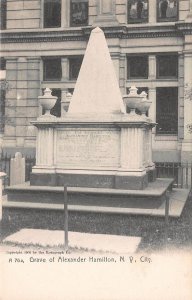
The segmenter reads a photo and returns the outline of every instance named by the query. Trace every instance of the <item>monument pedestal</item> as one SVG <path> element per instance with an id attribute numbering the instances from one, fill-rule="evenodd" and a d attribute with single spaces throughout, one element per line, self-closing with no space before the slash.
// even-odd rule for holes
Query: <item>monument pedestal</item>
<path id="1" fill-rule="evenodd" d="M 65 184 L 68 186 L 79 187 L 129 189 L 144 189 L 148 184 L 148 173 L 155 169 L 152 163 L 152 154 L 148 149 L 151 143 L 149 133 L 154 125 L 149 119 L 137 115 L 131 116 L 127 114 L 119 114 L 115 115 L 102 117 L 102 123 L 99 117 L 90 117 L 82 116 L 76 117 L 70 116 L 63 119 L 46 119 L 42 118 L 32 123 L 38 128 L 38 132 L 36 152 L 36 166 L 33 167 L 30 181 L 31 185 L 56 186 L 62 186 Z"/>

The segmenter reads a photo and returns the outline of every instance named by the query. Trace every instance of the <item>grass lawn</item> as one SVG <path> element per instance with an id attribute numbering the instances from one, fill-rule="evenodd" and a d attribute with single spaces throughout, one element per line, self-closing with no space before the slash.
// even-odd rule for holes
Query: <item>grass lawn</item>
<path id="1" fill-rule="evenodd" d="M 185 249 L 192 249 L 192 195 L 188 199 L 182 214 L 180 218 L 175 219 L 171 218 L 169 220 L 168 239 L 165 239 L 165 222 L 164 218 L 156 217 L 139 216 L 127 215 L 129 216 L 122 215 L 83 213 L 69 212 L 69 231 L 85 232 L 90 233 L 108 234 L 130 236 L 138 236 L 142 238 L 138 251 L 144 251 L 149 252 L 159 250 L 163 250 L 165 247 Z M 36 209 L 17 209 L 3 208 L 3 218 L 1 224 L 1 241 L 7 236 L 23 228 L 31 228 L 55 230 L 63 230 L 64 218 L 62 211 L 34 210 Z"/>

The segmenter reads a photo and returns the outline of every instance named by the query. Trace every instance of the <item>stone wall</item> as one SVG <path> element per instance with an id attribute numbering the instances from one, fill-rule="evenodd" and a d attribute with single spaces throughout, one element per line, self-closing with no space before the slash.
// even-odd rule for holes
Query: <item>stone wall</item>
<path id="1" fill-rule="evenodd" d="M 18 0 L 7 0 L 7 29 L 20 29 L 35 28 L 39 28 L 40 26 L 40 9 L 41 1 L 39 0 L 26 0 L 22 1 Z"/>
<path id="2" fill-rule="evenodd" d="M 43 14 L 42 9 L 43 5 L 43 1 L 37 0 L 23 0 L 25 1 L 17 0 L 7 0 L 7 29 L 31 29 L 40 28 L 42 23 Z M 117 21 L 121 24 L 127 24 L 127 0 L 111 0 L 115 5 L 114 7 Z M 89 25 L 94 24 L 98 13 L 98 2 L 100 1 L 94 0 L 89 0 Z M 179 20 L 185 20 L 189 12 L 189 0 L 179 0 Z M 150 9 L 149 18 L 149 23 L 154 23 L 156 18 L 155 19 L 156 13 L 156 5 L 154 0 L 149 0 L 149 11 Z M 66 15 L 66 11 L 65 7 L 64 7 L 62 13 L 62 19 L 68 20 L 70 15 Z M 69 7 L 68 0 L 64 0 L 66 1 L 62 1 L 62 5 L 67 7 Z M 62 21 L 62 28 L 68 26 L 66 22 Z"/>
<path id="3" fill-rule="evenodd" d="M 187 17 L 189 12 L 190 6 L 190 0 L 179 0 L 179 20 L 185 20 Z"/>
<path id="4" fill-rule="evenodd" d="M 127 14 L 127 7 L 126 0 L 116 0 L 116 17 L 119 23 L 121 24 L 125 24 L 127 23 L 127 19 L 126 21 L 127 18 L 126 16 Z"/>
<path id="5" fill-rule="evenodd" d="M 40 59 L 32 57 L 21 57 L 17 58 L 6 58 L 7 78 L 11 87 L 6 96 L 5 119 L 5 130 L 4 145 L 7 147 L 35 147 L 35 132 L 34 128 L 29 122 L 37 118 L 39 111 L 38 97 L 40 93 Z"/>

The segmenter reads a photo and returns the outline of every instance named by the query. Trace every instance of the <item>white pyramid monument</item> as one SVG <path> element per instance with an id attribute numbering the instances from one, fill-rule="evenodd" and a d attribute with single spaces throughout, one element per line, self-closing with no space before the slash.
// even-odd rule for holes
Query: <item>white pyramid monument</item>
<path id="1" fill-rule="evenodd" d="M 98 27 L 91 31 L 90 37 L 79 74 L 69 108 L 68 114 L 113 114 L 124 113 L 125 110 L 114 68 L 110 55 L 106 40 L 103 31 Z"/>
<path id="2" fill-rule="evenodd" d="M 153 124 L 148 119 L 138 115 L 137 116 L 126 113 L 117 80 L 114 68 L 107 45 L 103 31 L 97 27 L 92 32 L 87 47 L 82 65 L 68 111 L 63 118 L 52 118 L 47 122 L 47 118 L 41 118 L 33 123 L 38 127 L 37 148 L 37 153 L 36 157 L 37 165 L 33 167 L 30 184 L 35 185 L 40 185 L 61 186 L 65 185 L 75 187 L 142 190 L 147 186 L 149 178 L 154 178 L 154 165 L 152 161 L 151 138 Z M 94 199 L 97 203 L 97 196 L 93 196 Z"/>

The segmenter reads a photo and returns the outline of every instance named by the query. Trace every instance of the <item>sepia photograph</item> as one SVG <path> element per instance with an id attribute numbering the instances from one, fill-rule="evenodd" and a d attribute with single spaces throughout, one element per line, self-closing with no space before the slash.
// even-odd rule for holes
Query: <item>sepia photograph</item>
<path id="1" fill-rule="evenodd" d="M 192 0 L 0 0 L 0 300 L 177 300 L 192 300 L 192 77 Z"/>

